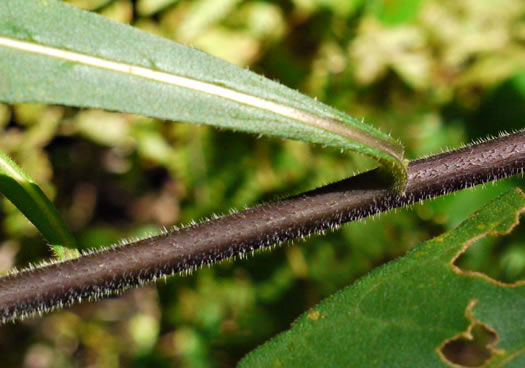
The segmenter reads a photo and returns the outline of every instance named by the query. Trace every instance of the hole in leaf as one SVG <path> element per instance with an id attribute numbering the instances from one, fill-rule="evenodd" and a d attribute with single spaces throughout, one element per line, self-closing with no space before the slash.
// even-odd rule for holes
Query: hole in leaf
<path id="1" fill-rule="evenodd" d="M 453 364 L 466 367 L 478 367 L 483 365 L 487 360 L 491 358 L 494 352 L 494 346 L 497 342 L 497 337 L 496 333 L 492 331 L 482 324 L 477 323 L 470 329 L 470 336 L 467 334 L 459 335 L 445 343 L 441 349 L 441 353 L 447 362 Z"/>
<path id="2" fill-rule="evenodd" d="M 503 283 L 510 284 L 525 280 L 525 225 L 520 225 L 515 228 L 511 234 L 504 236 L 488 236 L 469 246 L 469 248 L 455 260 L 454 265 L 465 272 L 476 272 L 481 273 L 496 281 Z"/>

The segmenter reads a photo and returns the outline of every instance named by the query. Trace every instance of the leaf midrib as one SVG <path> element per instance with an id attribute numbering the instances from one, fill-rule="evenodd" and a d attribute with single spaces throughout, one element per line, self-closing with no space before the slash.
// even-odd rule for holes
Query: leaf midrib
<path id="1" fill-rule="evenodd" d="M 104 69 L 136 77 L 142 78 L 215 96 L 248 106 L 253 107 L 283 116 L 326 131 L 331 132 L 377 149 L 389 155 L 402 162 L 403 158 L 403 152 L 396 144 L 379 139 L 367 132 L 351 126 L 331 117 L 319 116 L 309 112 L 228 88 L 182 76 L 135 65 L 118 62 L 77 52 L 6 37 L 0 37 L 0 47 L 15 49 L 24 52 L 42 55 L 97 68 Z"/>

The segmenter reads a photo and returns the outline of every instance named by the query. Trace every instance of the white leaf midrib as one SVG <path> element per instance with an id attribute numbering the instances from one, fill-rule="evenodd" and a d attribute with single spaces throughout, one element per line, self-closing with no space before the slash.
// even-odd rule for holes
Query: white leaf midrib
<path id="1" fill-rule="evenodd" d="M 84 65 L 112 71 L 159 82 L 169 85 L 185 88 L 198 92 L 212 95 L 248 106 L 257 108 L 289 118 L 323 130 L 331 132 L 382 151 L 399 160 L 403 159 L 396 145 L 378 138 L 367 132 L 342 123 L 334 118 L 320 116 L 286 105 L 203 81 L 155 70 L 140 66 L 109 60 L 102 58 L 40 44 L 6 37 L 0 37 L 0 47 L 10 48 L 29 53 L 38 54 Z"/>

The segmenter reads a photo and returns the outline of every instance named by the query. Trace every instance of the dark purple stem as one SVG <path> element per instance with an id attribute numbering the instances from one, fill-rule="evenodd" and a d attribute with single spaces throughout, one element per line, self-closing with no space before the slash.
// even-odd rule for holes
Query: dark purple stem
<path id="1" fill-rule="evenodd" d="M 176 231 L 114 248 L 104 250 L 72 260 L 13 274 L 0 279 L 0 321 L 4 322 L 70 304 L 85 298 L 95 299 L 103 296 L 116 294 L 128 288 L 148 282 L 160 277 L 191 269 L 307 235 L 351 221 L 441 195 L 523 172 L 525 165 L 525 131 L 449 152 L 414 161 L 408 167 L 409 179 L 404 196 L 389 188 L 379 170 L 373 170 L 291 198 L 253 208 Z"/>

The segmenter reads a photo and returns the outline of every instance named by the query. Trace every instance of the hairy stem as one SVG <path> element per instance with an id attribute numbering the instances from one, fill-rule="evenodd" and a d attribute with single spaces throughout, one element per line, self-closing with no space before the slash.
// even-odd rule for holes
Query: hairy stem
<path id="1" fill-rule="evenodd" d="M 71 260 L 12 274 L 0 279 L 0 321 L 4 322 L 18 318 L 68 305 L 85 298 L 92 300 L 103 296 L 116 294 L 128 288 L 152 281 L 157 278 L 192 269 L 274 245 L 284 241 L 307 235 L 351 221 L 441 195 L 523 172 L 525 165 L 525 131 L 411 162 L 408 168 L 408 182 L 404 195 L 389 187 L 380 171 L 374 170 L 280 201 L 245 210 L 234 214 L 126 245 L 100 251 Z"/>

